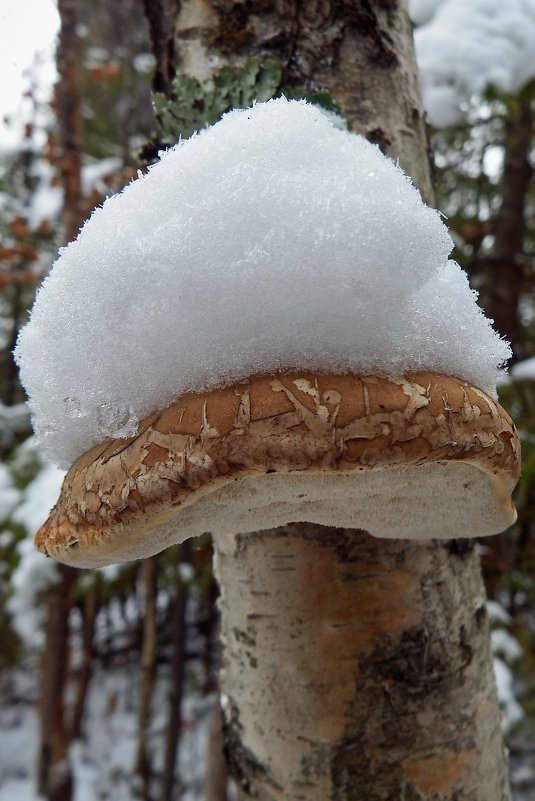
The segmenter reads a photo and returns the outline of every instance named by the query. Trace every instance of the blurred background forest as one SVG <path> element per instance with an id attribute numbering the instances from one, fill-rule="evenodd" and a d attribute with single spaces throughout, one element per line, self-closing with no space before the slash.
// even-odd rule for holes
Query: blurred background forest
<path id="1" fill-rule="evenodd" d="M 183 113 L 179 123 L 170 118 L 162 95 L 152 98 L 155 67 L 149 26 L 140 0 L 60 0 L 56 55 L 37 53 L 26 77 L 26 90 L 17 112 L 3 122 L 8 144 L 0 142 L 0 801 L 43 797 L 53 801 L 122 799 L 222 801 L 233 794 L 225 789 L 216 685 L 218 663 L 216 589 L 211 572 L 210 539 L 183 545 L 140 563 L 93 571 L 78 571 L 52 563 L 33 551 L 32 538 L 54 503 L 62 480 L 62 472 L 44 462 L 32 438 L 29 416 L 11 353 L 37 288 L 54 261 L 58 247 L 72 239 L 91 210 L 157 158 L 158 149 L 205 122 L 201 115 Z M 500 82 L 481 81 L 477 92 L 468 91 L 456 114 L 441 114 L 429 99 L 430 140 L 438 208 L 444 213 L 455 241 L 455 257 L 467 271 L 484 309 L 514 349 L 510 375 L 500 388 L 500 400 L 517 422 L 523 442 L 523 476 L 516 495 L 519 517 L 513 529 L 478 545 L 488 592 L 496 677 L 511 760 L 511 775 L 516 801 L 535 798 L 535 209 L 534 163 L 535 48 L 524 77 L 505 89 Z M 438 3 L 414 1 L 413 20 L 423 30 Z M 44 82 L 44 58 L 56 62 L 55 87 Z M 182 93 L 185 107 L 199 108 L 192 84 Z M 425 47 L 419 51 L 425 89 L 428 78 Z M 268 98 L 272 89 L 268 73 L 263 86 Z M 225 107 L 210 110 L 214 122 Z"/>

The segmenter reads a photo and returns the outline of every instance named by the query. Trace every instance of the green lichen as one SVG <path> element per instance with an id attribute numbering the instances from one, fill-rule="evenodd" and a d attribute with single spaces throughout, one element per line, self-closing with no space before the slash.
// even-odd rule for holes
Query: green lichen
<path id="1" fill-rule="evenodd" d="M 170 96 L 159 93 L 154 94 L 154 102 L 161 131 L 158 147 L 167 147 L 218 121 L 223 114 L 234 108 L 248 108 L 255 102 L 264 102 L 271 98 L 283 95 L 290 99 L 305 98 L 316 105 L 341 114 L 329 93 L 320 91 L 308 92 L 302 87 L 281 85 L 282 73 L 280 65 L 272 60 L 262 63 L 259 58 L 250 58 L 239 68 L 224 66 L 210 78 L 200 81 L 190 76 L 179 74 L 173 79 Z"/>
<path id="2" fill-rule="evenodd" d="M 162 133 L 162 142 L 166 145 L 174 144 L 180 138 L 187 138 L 197 131 L 218 121 L 224 113 L 234 108 L 248 108 L 254 101 L 263 102 L 276 95 L 281 79 L 281 69 L 275 61 L 268 61 L 262 64 L 258 58 L 250 58 L 243 66 L 236 69 L 226 66 L 220 69 L 213 77 L 201 82 L 189 76 L 179 74 L 173 79 L 170 98 L 158 92 L 153 98 Z"/>

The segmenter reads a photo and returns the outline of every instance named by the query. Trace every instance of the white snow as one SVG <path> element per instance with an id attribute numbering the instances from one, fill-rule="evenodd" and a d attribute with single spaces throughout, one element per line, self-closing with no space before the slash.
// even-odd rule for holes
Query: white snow
<path id="1" fill-rule="evenodd" d="M 119 171 L 122 165 L 121 159 L 117 157 L 110 157 L 98 160 L 94 159 L 89 160 L 83 165 L 81 174 L 82 186 L 82 193 L 87 197 L 93 190 L 97 190 L 101 195 L 105 196 L 110 192 L 104 179 L 109 176 Z"/>
<path id="2" fill-rule="evenodd" d="M 511 616 L 500 602 L 493 600 L 488 600 L 486 606 L 492 628 L 490 634 L 491 648 L 493 656 L 493 665 L 498 697 L 502 713 L 501 727 L 505 734 L 524 717 L 524 710 L 516 699 L 514 676 L 510 666 L 523 657 L 523 649 L 517 639 L 501 626 L 512 624 Z"/>
<path id="3" fill-rule="evenodd" d="M 512 727 L 524 717 L 524 711 L 516 699 L 513 688 L 514 678 L 510 669 L 502 659 L 498 658 L 494 658 L 493 663 L 494 672 L 496 683 L 498 699 L 502 710 L 502 717 L 501 724 L 502 730 L 506 733 L 510 731 Z"/>
<path id="4" fill-rule="evenodd" d="M 5 464 L 0 462 L 0 522 L 8 517 L 19 502 L 21 497 L 21 492 L 15 486 L 11 476 Z"/>
<path id="5" fill-rule="evenodd" d="M 30 647 L 40 648 L 45 644 L 44 623 L 46 610 L 43 604 L 39 605 L 38 601 L 47 588 L 56 582 L 59 577 L 57 563 L 37 552 L 34 547 L 32 539 L 23 539 L 18 547 L 20 561 L 11 578 L 11 585 L 13 593 L 6 604 L 10 615 L 13 628 L 24 643 Z"/>
<path id="6" fill-rule="evenodd" d="M 511 376 L 513 379 L 524 380 L 535 380 L 535 356 L 530 358 L 516 363 L 511 370 Z"/>
<path id="7" fill-rule="evenodd" d="M 74 786 L 73 801 L 136 801 L 141 795 L 134 769 L 137 744 L 139 681 L 139 667 L 127 664 L 118 669 L 104 671 L 96 664 L 87 699 L 83 738 L 70 743 L 69 756 Z M 0 706 L 0 728 L 2 740 L 0 751 L 0 801 L 44 801 L 37 791 L 37 761 L 39 746 L 39 724 L 37 707 L 39 668 L 28 658 L 23 670 L 13 671 L 13 702 L 3 697 Z M 204 781 L 208 743 L 210 713 L 215 701 L 214 696 L 201 696 L 194 687 L 187 686 L 182 705 L 183 729 L 181 733 L 176 773 L 180 778 L 180 797 L 182 801 L 200 801 L 205 798 Z M 161 675 L 156 687 L 150 733 L 150 743 L 156 771 L 161 771 L 163 758 L 162 744 L 168 707 L 168 690 L 167 675 Z"/>
<path id="8" fill-rule="evenodd" d="M 303 102 L 280 99 L 228 114 L 217 124 L 168 151 L 154 168 L 96 210 L 75 241 L 64 249 L 37 296 L 30 321 L 19 337 L 16 356 L 30 401 L 36 433 L 49 458 L 64 466 L 105 437 L 133 435 L 139 418 L 170 403 L 185 392 L 217 387 L 257 373 L 299 369 L 328 373 L 375 372 L 390 375 L 424 368 L 459 376 L 494 394 L 500 366 L 511 354 L 476 304 L 476 296 L 458 265 L 447 259 L 453 243 L 437 212 L 424 205 L 417 190 L 397 166 L 363 138 L 335 127 L 319 109 Z"/>
<path id="9" fill-rule="evenodd" d="M 430 21 L 436 12 L 437 8 L 444 0 L 409 0 L 409 10 L 411 19 L 415 25 L 422 25 Z"/>
<path id="10" fill-rule="evenodd" d="M 45 465 L 22 492 L 18 493 L 18 504 L 11 514 L 11 519 L 25 528 L 28 536 L 18 544 L 18 551 L 20 560 L 11 578 L 12 594 L 8 601 L 8 609 L 11 615 L 13 628 L 27 645 L 41 647 L 44 641 L 43 618 L 45 611 L 43 605 L 38 604 L 41 594 L 58 579 L 58 567 L 56 563 L 36 551 L 33 544 L 33 539 L 38 529 L 46 519 L 58 496 L 64 473 L 53 465 Z"/>
<path id="11" fill-rule="evenodd" d="M 0 431 L 4 432 L 4 429 L 8 429 L 14 433 L 18 433 L 25 430 L 29 424 L 29 412 L 26 403 L 19 403 L 9 407 L 0 401 Z"/>
<path id="12" fill-rule="evenodd" d="M 530 80 L 535 77 L 535 0 L 428 0 L 412 0 L 410 8 L 413 20 L 419 25 L 414 34 L 417 60 L 421 72 L 424 104 L 431 123 L 440 128 L 461 123 L 473 96 L 479 96 L 491 85 L 505 93 L 516 93 Z"/>
<path id="13" fill-rule="evenodd" d="M 523 654 L 523 650 L 518 641 L 507 631 L 503 629 L 496 629 L 491 631 L 491 645 L 493 653 L 502 657 L 505 662 L 510 664 L 521 658 Z"/>
<path id="14" fill-rule="evenodd" d="M 32 178 L 36 181 L 36 187 L 31 197 L 29 206 L 25 210 L 29 226 L 36 229 L 42 221 L 55 222 L 59 217 L 63 207 L 63 199 L 64 195 L 62 187 L 58 185 L 55 169 L 49 162 L 42 158 L 37 158 L 33 170 Z"/>
<path id="15" fill-rule="evenodd" d="M 52 465 L 46 464 L 43 468 L 26 488 L 24 494 L 24 500 L 12 515 L 14 521 L 23 525 L 30 535 L 34 535 L 47 518 L 51 508 L 56 502 L 64 476 L 64 472 Z"/>
<path id="16" fill-rule="evenodd" d="M 512 618 L 502 604 L 494 600 L 487 600 L 486 606 L 490 621 L 502 623 L 508 625 L 512 622 Z"/>
<path id="17" fill-rule="evenodd" d="M 0 84 L 0 148 L 2 152 L 20 149 L 23 125 L 31 117 L 30 102 L 25 94 L 29 88 L 48 103 L 57 74 L 54 59 L 54 41 L 59 28 L 60 20 L 57 5 L 53 0 L 18 0 L 14 3 L 4 0 L 0 4 L 0 29 L 2 33 L 2 46 L 0 50 L 0 74 L 2 78 Z"/>

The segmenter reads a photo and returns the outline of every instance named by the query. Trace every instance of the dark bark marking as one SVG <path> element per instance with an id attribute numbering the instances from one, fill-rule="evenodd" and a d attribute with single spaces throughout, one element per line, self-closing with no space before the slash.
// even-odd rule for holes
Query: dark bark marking
<path id="1" fill-rule="evenodd" d="M 386 643 L 360 664 L 364 675 L 371 677 L 378 674 L 384 682 L 392 683 L 392 688 L 402 704 L 406 701 L 408 696 L 414 697 L 421 696 L 427 698 L 431 688 L 456 679 L 451 676 L 451 655 L 447 654 L 445 644 L 439 639 L 433 640 L 428 629 L 424 626 L 410 628 L 403 632 L 399 640 Z M 389 691 L 389 700 L 393 701 L 393 696 Z"/>
<path id="2" fill-rule="evenodd" d="M 392 143 L 392 140 L 381 127 L 366 131 L 365 135 L 367 140 L 374 144 L 378 145 L 382 152 L 386 152 L 388 148 Z"/>
<path id="3" fill-rule="evenodd" d="M 169 96 L 172 79 L 175 75 L 175 68 L 174 21 L 176 17 L 180 0 L 143 0 L 143 9 L 148 23 L 153 53 L 156 59 L 156 65 L 153 80 L 153 90 Z"/>
<path id="4" fill-rule="evenodd" d="M 350 23 L 354 25 L 360 35 L 366 38 L 372 43 L 374 51 L 371 55 L 371 60 L 378 62 L 382 66 L 391 67 L 398 66 L 399 60 L 394 49 L 394 42 L 388 31 L 381 26 L 375 8 L 379 4 L 373 3 L 369 0 L 363 0 L 359 3 L 347 2 L 342 2 L 344 18 Z M 389 9 L 395 7 L 396 3 L 389 3 L 388 5 L 380 4 Z"/>
<path id="5" fill-rule="evenodd" d="M 487 610 L 486 605 L 482 605 L 475 611 L 475 620 L 477 628 L 479 629 L 483 626 L 487 619 Z"/>
<path id="6" fill-rule="evenodd" d="M 267 784 L 276 789 L 282 791 L 281 787 L 274 781 L 267 768 L 258 761 L 252 752 L 243 745 L 242 738 L 242 728 L 239 718 L 239 711 L 237 705 L 229 698 L 228 707 L 224 710 L 223 721 L 224 751 L 229 773 L 239 787 L 251 798 L 258 798 L 258 793 L 255 788 Z"/>
<path id="7" fill-rule="evenodd" d="M 255 638 L 248 633 L 249 632 L 241 631 L 236 626 L 233 630 L 234 635 L 237 641 L 249 646 L 256 647 L 256 642 Z"/>
<path id="8" fill-rule="evenodd" d="M 443 546 L 447 549 L 449 553 L 462 559 L 470 557 L 475 547 L 475 542 L 471 539 L 455 539 L 443 542 Z"/>

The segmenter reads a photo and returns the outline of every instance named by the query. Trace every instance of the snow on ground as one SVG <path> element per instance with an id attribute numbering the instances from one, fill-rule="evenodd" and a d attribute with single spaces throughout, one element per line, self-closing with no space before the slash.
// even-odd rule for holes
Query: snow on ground
<path id="1" fill-rule="evenodd" d="M 502 730 L 506 732 L 510 731 L 513 726 L 523 719 L 524 715 L 524 711 L 515 698 L 514 689 L 514 677 L 512 672 L 508 665 L 500 658 L 495 658 L 493 662 L 494 671 L 496 682 L 498 698 L 502 712 Z"/>
<path id="2" fill-rule="evenodd" d="M 29 411 L 26 403 L 18 403 L 12 406 L 7 406 L 0 400 L 0 443 L 4 445 L 10 445 L 16 435 L 27 430 L 29 423 Z M 0 511 L 0 520 L 3 514 Z"/>
<path id="3" fill-rule="evenodd" d="M 108 671 L 97 668 L 90 686 L 83 739 L 74 742 L 70 750 L 70 760 L 74 778 L 74 801 L 134 801 L 138 798 L 133 770 L 136 751 L 137 703 L 140 670 L 137 665 L 128 664 Z M 38 692 L 38 664 L 31 659 L 20 668 L 0 677 L 0 801 L 43 801 L 36 793 L 36 764 L 38 749 L 38 721 L 36 707 Z M 184 699 L 182 732 L 179 756 L 179 770 L 182 788 L 181 801 L 204 801 L 203 785 L 207 751 L 209 719 L 215 700 L 213 695 L 203 696 L 190 687 Z M 524 801 L 533 798 L 535 779 L 530 753 L 516 750 L 512 762 L 513 800 Z M 504 729 L 509 730 L 523 715 L 513 694 L 511 673 L 503 661 L 495 660 L 495 667 L 498 689 L 504 708 Z M 155 712 L 152 723 L 152 744 L 155 756 L 155 768 L 160 771 L 163 757 L 161 749 L 167 706 L 165 677 L 161 676 L 155 699 Z"/>
<path id="4" fill-rule="evenodd" d="M 225 385 L 259 373 L 302 368 L 322 373 L 375 372 L 390 375 L 423 368 L 463 377 L 494 395 L 500 366 L 511 352 L 482 315 L 464 272 L 448 257 L 453 243 L 438 213 L 423 204 L 418 192 L 402 171 L 364 138 L 334 126 L 318 107 L 282 98 L 230 113 L 213 127 L 167 151 L 157 165 L 95 211 L 75 242 L 64 249 L 39 293 L 29 322 L 20 335 L 16 355 L 30 400 L 37 437 L 50 458 L 65 466 L 106 436 L 131 436 L 140 417 L 167 406 L 183 393 Z"/>
<path id="5" fill-rule="evenodd" d="M 0 521 L 8 517 L 21 499 L 21 492 L 15 486 L 12 477 L 5 464 L 0 462 Z"/>
<path id="6" fill-rule="evenodd" d="M 535 0 L 434 0 L 411 0 L 410 6 L 412 18 L 418 26 L 414 34 L 417 59 L 421 74 L 424 105 L 431 123 L 439 128 L 455 125 L 463 121 L 472 99 L 480 99 L 485 90 L 492 86 L 506 93 L 515 94 L 530 80 L 535 77 Z"/>
<path id="7" fill-rule="evenodd" d="M 24 642 L 39 647 L 44 645 L 44 622 L 45 608 L 38 603 L 38 599 L 47 588 L 58 580 L 58 565 L 35 550 L 32 536 L 21 542 L 18 546 L 20 561 L 11 578 L 12 594 L 7 603 L 8 611 L 11 617 L 13 629 Z"/>
<path id="8" fill-rule="evenodd" d="M 33 539 L 38 529 L 46 519 L 58 497 L 64 473 L 53 465 L 43 464 L 34 479 L 22 490 L 16 490 L 13 486 L 11 477 L 5 465 L 0 464 L 0 521 L 10 516 L 10 521 L 23 527 L 28 536 L 17 545 L 19 562 L 11 577 L 11 586 L 12 594 L 8 601 L 8 609 L 11 616 L 13 628 L 26 644 L 37 647 L 42 645 L 44 636 L 42 622 L 44 610 L 37 600 L 47 587 L 57 580 L 58 570 L 57 564 L 36 551 L 33 544 Z M 19 447 L 18 456 L 21 460 L 39 456 L 35 451 L 35 441 L 32 437 Z M 11 486 L 5 484 L 6 480 L 11 481 Z"/>
<path id="9" fill-rule="evenodd" d="M 138 798 L 133 768 L 136 758 L 137 736 L 137 703 L 140 671 L 137 666 L 132 665 L 109 671 L 97 670 L 90 685 L 83 738 L 74 742 L 69 753 L 74 779 L 74 801 L 134 801 Z M 36 790 L 36 768 L 39 743 L 37 709 L 37 664 L 29 662 L 22 670 L 11 672 L 9 689 L 0 676 L 0 801 L 42 801 Z M 181 801 L 202 801 L 204 773 L 208 743 L 208 725 L 215 698 L 190 691 L 185 698 L 183 708 L 183 729 L 180 745 L 178 769 L 182 788 Z M 152 723 L 152 745 L 155 752 L 155 768 L 161 770 L 163 755 L 157 751 L 163 741 L 167 707 L 165 682 L 161 681 L 157 687 L 154 719 Z"/>
<path id="10" fill-rule="evenodd" d="M 35 534 L 40 526 L 45 522 L 52 507 L 57 499 L 65 473 L 51 464 L 45 464 L 36 476 L 25 489 L 22 503 L 16 509 L 13 513 L 13 520 L 23 526 L 31 535 Z"/>

